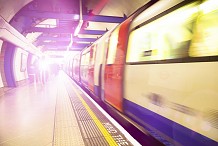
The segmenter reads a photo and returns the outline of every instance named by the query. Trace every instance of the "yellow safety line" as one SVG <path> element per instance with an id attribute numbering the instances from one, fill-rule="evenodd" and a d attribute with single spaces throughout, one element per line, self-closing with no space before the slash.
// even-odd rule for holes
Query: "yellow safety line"
<path id="1" fill-rule="evenodd" d="M 94 113 L 92 111 L 88 105 L 83 99 L 81 96 L 74 87 L 75 86 L 72 86 L 74 91 L 79 98 L 86 109 L 92 118 L 99 129 L 109 144 L 111 146 L 118 146 L 118 145 L 114 140 L 107 130 L 98 119 Z"/>

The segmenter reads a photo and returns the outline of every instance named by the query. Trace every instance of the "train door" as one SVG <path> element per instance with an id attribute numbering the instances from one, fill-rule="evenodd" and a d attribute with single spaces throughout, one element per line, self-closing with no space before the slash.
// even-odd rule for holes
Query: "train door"
<path id="1" fill-rule="evenodd" d="M 123 97 L 123 77 L 124 63 L 126 51 L 126 45 L 128 33 L 129 23 L 130 25 L 131 19 L 129 19 L 122 24 L 118 27 L 112 32 L 109 41 L 109 43 L 106 58 L 106 62 L 104 70 L 104 98 L 106 102 L 107 102 L 120 111 L 122 111 Z"/>

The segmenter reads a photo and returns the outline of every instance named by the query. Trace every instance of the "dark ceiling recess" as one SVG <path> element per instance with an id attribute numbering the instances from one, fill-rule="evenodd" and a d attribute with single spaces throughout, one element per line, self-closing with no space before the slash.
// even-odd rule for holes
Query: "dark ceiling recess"
<path id="1" fill-rule="evenodd" d="M 86 2 L 82 0 L 82 8 L 80 11 L 80 0 L 34 0 L 34 1 L 25 6 L 16 16 L 16 18 L 23 17 L 27 20 L 32 21 L 31 25 L 27 25 L 23 30 L 23 33 L 41 32 L 42 33 L 37 39 L 34 43 L 37 47 L 41 47 L 43 51 L 54 50 L 59 51 L 63 50 L 67 50 L 67 47 L 70 43 L 71 39 L 74 41 L 70 50 L 75 51 L 73 50 L 81 51 L 83 48 L 88 46 L 96 40 L 100 36 L 107 32 L 107 29 L 103 30 L 95 30 L 91 29 L 91 30 L 87 28 L 90 21 L 91 22 L 116 23 L 120 23 L 126 19 L 126 17 L 106 16 L 98 15 L 94 15 L 91 10 L 87 10 Z M 37 27 L 36 28 L 37 24 L 47 19 L 55 19 L 56 23 L 56 27 Z M 81 27 L 79 33 L 80 37 L 74 35 L 74 32 L 80 23 Z M 82 19 L 82 26 L 81 23 L 81 17 Z"/>

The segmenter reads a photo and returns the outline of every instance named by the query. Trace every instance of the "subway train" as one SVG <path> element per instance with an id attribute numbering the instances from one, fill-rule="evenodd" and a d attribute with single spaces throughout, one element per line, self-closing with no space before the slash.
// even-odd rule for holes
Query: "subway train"
<path id="1" fill-rule="evenodd" d="M 95 42 L 72 58 L 68 66 L 68 70 L 70 70 L 70 75 L 75 81 L 88 90 L 103 102 L 108 104 L 138 124 L 150 134 L 165 145 L 203 146 L 204 145 L 213 146 L 218 145 L 218 5 L 217 0 L 175 0 L 169 1 L 159 0 L 152 0 L 137 10 L 124 21 L 113 29 L 109 31 Z"/>

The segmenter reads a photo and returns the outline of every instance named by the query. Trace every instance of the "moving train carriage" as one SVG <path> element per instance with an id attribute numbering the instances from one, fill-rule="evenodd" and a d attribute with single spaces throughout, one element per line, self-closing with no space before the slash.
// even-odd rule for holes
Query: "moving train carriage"
<path id="1" fill-rule="evenodd" d="M 123 77 L 124 68 L 128 38 L 129 31 L 129 27 L 133 19 L 146 8 L 154 4 L 157 0 L 152 0 L 154 1 L 150 1 L 146 4 L 133 13 L 130 17 L 114 29 L 110 35 L 108 45 L 101 49 L 107 50 L 106 51 L 106 59 L 103 63 L 102 72 L 102 90 L 101 94 L 103 100 L 111 105 L 121 112 L 123 112 L 123 83 L 124 75 Z"/>
<path id="2" fill-rule="evenodd" d="M 102 65 L 105 60 L 106 52 L 108 44 L 108 39 L 110 35 L 112 30 L 109 30 L 105 35 L 100 38 L 94 43 L 90 46 L 84 49 L 81 54 L 81 59 L 80 72 L 81 82 L 84 87 L 85 87 L 95 95 L 100 98 L 101 98 L 101 90 L 104 88 L 102 84 L 101 86 L 103 76 L 102 73 Z M 79 65 L 79 56 L 76 57 L 77 63 L 74 65 L 77 69 L 77 65 Z M 77 73 L 76 77 L 77 76 L 76 78 L 78 78 Z M 76 68 L 72 69 L 75 70 L 75 69 Z"/>
<path id="3" fill-rule="evenodd" d="M 124 93 L 123 110 L 127 115 L 142 125 L 155 137 L 167 145 L 171 143 L 177 145 L 218 145 L 218 68 L 218 34 L 218 4 L 216 0 L 198 1 L 189 2 L 177 0 L 167 2 L 161 0 L 136 17 L 131 24 L 129 37 L 124 75 L 124 85 L 123 89 Z"/>
<path id="4" fill-rule="evenodd" d="M 151 6 L 143 12 L 138 11 L 117 27 L 112 32 L 107 33 L 107 37 L 103 37 L 98 40 L 95 45 L 84 50 L 81 55 L 80 76 L 82 84 L 93 91 L 93 77 L 94 79 L 94 93 L 104 101 L 110 104 L 118 110 L 122 112 L 138 123 L 143 127 L 152 135 L 166 145 L 217 145 L 218 143 L 218 84 L 217 68 L 218 52 L 217 44 L 218 20 L 218 6 L 216 0 L 196 1 L 189 1 L 177 0 L 166 2 L 162 0 L 155 3 L 149 2 Z M 99 88 L 101 88 L 101 96 L 99 96 Z"/>

